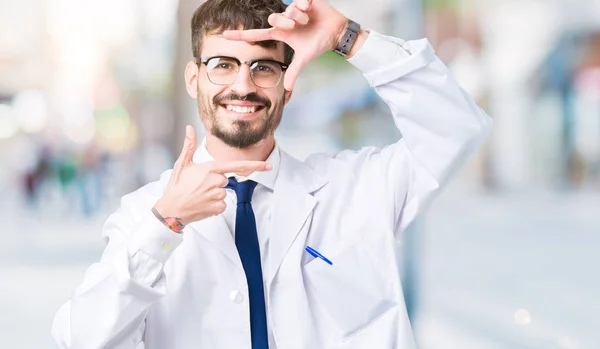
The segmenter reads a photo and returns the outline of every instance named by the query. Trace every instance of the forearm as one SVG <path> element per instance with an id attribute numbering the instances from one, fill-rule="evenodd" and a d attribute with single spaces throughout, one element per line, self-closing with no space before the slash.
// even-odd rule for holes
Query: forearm
<path id="1" fill-rule="evenodd" d="M 436 56 L 426 39 L 408 42 L 374 33 L 370 33 L 369 40 L 350 61 L 363 71 L 366 78 L 390 108 L 396 125 L 403 135 L 403 143 L 436 180 L 441 181 L 479 146 L 491 129 L 491 120 L 460 87 L 454 80 L 445 66 Z"/>
<path id="2" fill-rule="evenodd" d="M 395 124 L 403 136 L 395 143 L 383 148 L 365 147 L 359 152 L 343 152 L 338 158 L 353 161 L 356 169 L 362 171 L 365 179 L 380 186 L 381 192 L 389 193 L 389 197 L 383 200 L 382 211 L 387 213 L 397 233 L 407 227 L 458 169 L 476 150 L 490 130 L 491 120 L 460 87 L 454 80 L 445 66 L 435 55 L 427 40 L 422 40 L 406 42 L 371 31 L 362 46 L 349 61 L 363 72 L 364 76 L 390 108 Z"/>

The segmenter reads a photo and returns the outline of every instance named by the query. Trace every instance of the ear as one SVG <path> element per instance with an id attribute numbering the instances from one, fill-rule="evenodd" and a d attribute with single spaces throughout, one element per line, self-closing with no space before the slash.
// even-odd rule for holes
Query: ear
<path id="1" fill-rule="evenodd" d="M 193 61 L 189 61 L 186 66 L 184 76 L 186 84 L 186 89 L 189 95 L 194 99 L 198 99 L 198 86 L 199 66 Z"/>
<path id="2" fill-rule="evenodd" d="M 287 91 L 289 90 L 285 90 L 284 96 L 285 98 L 285 104 L 287 104 L 290 100 L 293 93 L 293 90 Z"/>

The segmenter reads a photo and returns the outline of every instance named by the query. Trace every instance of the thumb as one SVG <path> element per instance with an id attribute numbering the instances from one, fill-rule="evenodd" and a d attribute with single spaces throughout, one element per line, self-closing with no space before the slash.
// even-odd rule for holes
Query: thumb
<path id="1" fill-rule="evenodd" d="M 191 163 L 196 147 L 196 135 L 194 130 L 192 126 L 188 125 L 186 127 L 186 134 L 184 142 L 181 153 L 174 165 L 173 172 L 171 179 L 177 181 L 183 168 Z"/>
<path id="2" fill-rule="evenodd" d="M 193 127 L 187 124 L 186 129 L 186 139 L 184 143 L 184 147 L 182 151 L 183 161 L 184 166 L 192 162 L 193 156 L 197 146 L 197 139 L 195 131 Z"/>
<path id="3" fill-rule="evenodd" d="M 284 82 L 284 88 L 288 91 L 292 90 L 297 79 L 301 71 L 305 64 L 303 59 L 300 57 L 296 57 L 292 62 L 288 68 L 285 73 Z"/>

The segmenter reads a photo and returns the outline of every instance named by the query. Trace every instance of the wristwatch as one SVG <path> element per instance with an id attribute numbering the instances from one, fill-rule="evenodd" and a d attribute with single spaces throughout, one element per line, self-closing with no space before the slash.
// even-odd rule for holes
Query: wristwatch
<path id="1" fill-rule="evenodd" d="M 344 57 L 346 57 L 355 42 L 360 30 L 360 25 L 350 19 L 347 19 L 347 26 L 345 31 L 341 39 L 338 43 L 336 49 L 335 47 L 334 52 Z"/>

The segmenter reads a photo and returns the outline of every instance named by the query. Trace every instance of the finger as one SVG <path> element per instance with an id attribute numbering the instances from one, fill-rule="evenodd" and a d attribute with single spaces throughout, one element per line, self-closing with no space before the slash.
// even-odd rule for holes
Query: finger
<path id="1" fill-rule="evenodd" d="M 193 127 L 187 124 L 186 129 L 186 140 L 188 143 L 186 148 L 184 143 L 184 147 L 182 151 L 183 158 L 183 164 L 186 165 L 192 162 L 193 156 L 196 149 L 197 144 L 197 140 L 195 131 Z"/>
<path id="2" fill-rule="evenodd" d="M 285 73 L 284 80 L 284 86 L 285 90 L 290 91 L 292 90 L 297 79 L 301 71 L 305 64 L 303 62 L 298 56 L 292 62 L 288 68 Z"/>
<path id="3" fill-rule="evenodd" d="M 262 41 L 271 40 L 283 41 L 280 31 L 275 28 L 267 28 L 265 29 L 237 30 L 228 30 L 224 31 L 222 35 L 225 39 L 232 40 L 254 42 Z"/>
<path id="4" fill-rule="evenodd" d="M 214 188 L 208 192 L 208 197 L 216 201 L 221 201 L 225 199 L 226 195 L 226 190 L 223 188 Z"/>
<path id="5" fill-rule="evenodd" d="M 277 13 L 272 13 L 268 18 L 268 22 L 275 28 L 286 31 L 290 31 L 294 29 L 295 27 L 296 22 L 294 20 L 287 17 L 283 14 Z"/>
<path id="6" fill-rule="evenodd" d="M 178 180 L 181 171 L 183 167 L 192 162 L 193 155 L 196 148 L 196 135 L 194 130 L 192 126 L 188 125 L 186 127 L 186 134 L 183 147 L 181 153 L 179 157 L 176 161 L 174 165 L 172 178 Z"/>
<path id="7" fill-rule="evenodd" d="M 272 169 L 272 165 L 264 161 L 236 161 L 232 162 L 218 163 L 214 162 L 211 171 L 214 172 L 223 174 L 228 173 L 235 173 L 241 175 L 246 176 L 251 173 L 257 171 L 267 171 Z"/>
<path id="8" fill-rule="evenodd" d="M 218 188 L 222 188 L 228 185 L 228 179 L 225 175 L 218 173 L 214 172 L 210 172 L 207 174 L 206 181 L 207 185 L 210 187 Z"/>
<path id="9" fill-rule="evenodd" d="M 214 214 L 212 215 L 217 215 L 222 213 L 226 210 L 227 206 L 227 204 L 222 200 L 218 200 L 220 201 L 216 201 L 210 204 L 208 204 L 210 208 L 210 212 Z"/>
<path id="10" fill-rule="evenodd" d="M 309 16 L 304 12 L 300 10 L 293 4 L 289 6 L 288 6 L 284 14 L 287 17 L 291 19 L 300 24 L 305 25 L 309 22 Z"/>
<path id="11" fill-rule="evenodd" d="M 312 1 L 310 0 L 297 0 L 293 3 L 298 7 L 299 10 L 306 12 L 310 10 L 312 5 Z"/>

